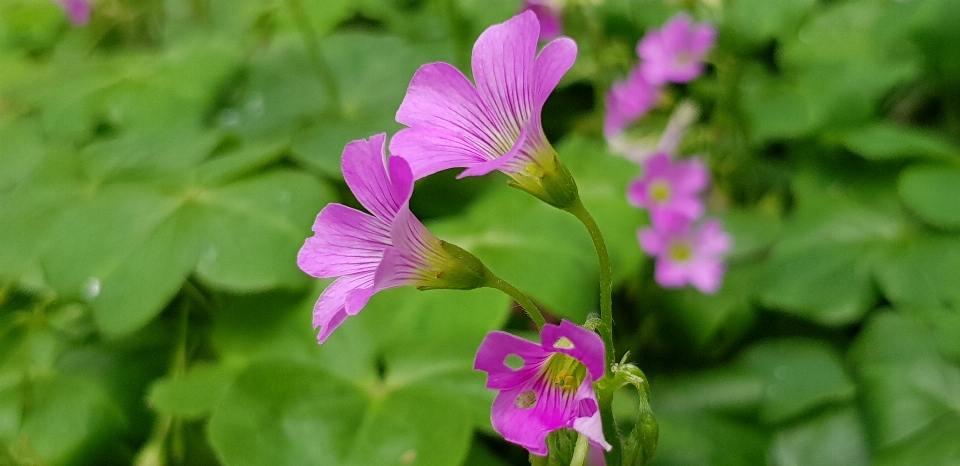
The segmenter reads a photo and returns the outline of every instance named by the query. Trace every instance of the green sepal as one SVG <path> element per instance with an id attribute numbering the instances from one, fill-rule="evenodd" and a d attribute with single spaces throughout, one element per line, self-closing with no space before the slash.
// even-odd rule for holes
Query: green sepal
<path id="1" fill-rule="evenodd" d="M 460 247 L 440 239 L 439 244 L 443 254 L 439 259 L 437 264 L 438 268 L 436 275 L 428 278 L 426 284 L 417 286 L 418 290 L 445 289 L 470 290 L 482 287 L 487 285 L 490 274 L 487 268 L 477 257 Z"/>
<path id="2" fill-rule="evenodd" d="M 549 452 L 547 456 L 529 455 L 531 466 L 569 466 L 572 461 L 578 435 L 576 431 L 564 428 L 553 431 L 547 436 L 546 440 Z"/>
<path id="3" fill-rule="evenodd" d="M 569 170 L 559 159 L 556 153 L 551 150 L 547 166 L 536 164 L 529 164 L 524 171 L 511 174 L 512 180 L 509 185 L 527 192 L 550 205 L 566 211 L 579 202 L 579 195 L 576 182 Z"/>

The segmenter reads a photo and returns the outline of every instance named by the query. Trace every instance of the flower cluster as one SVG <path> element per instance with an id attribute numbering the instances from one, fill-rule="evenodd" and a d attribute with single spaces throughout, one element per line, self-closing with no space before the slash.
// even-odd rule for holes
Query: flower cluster
<path id="1" fill-rule="evenodd" d="M 435 237 L 410 211 L 409 203 L 416 180 L 449 168 L 465 168 L 459 176 L 481 176 L 498 169 L 512 179 L 511 184 L 556 207 L 573 212 L 582 207 L 574 181 L 547 140 L 541 126 L 541 109 L 546 99 L 577 57 L 576 43 L 562 36 L 546 44 L 538 54 L 537 43 L 544 35 L 535 11 L 526 11 L 483 32 L 475 44 L 472 57 L 473 83 L 452 65 L 440 62 L 424 65 L 415 73 L 395 118 L 405 126 L 387 143 L 385 133 L 349 143 L 342 153 L 342 171 L 346 183 L 368 214 L 337 203 L 322 208 L 313 227 L 314 235 L 306 240 L 298 255 L 298 266 L 312 277 L 336 279 L 321 294 L 314 308 L 314 328 L 320 328 L 318 340 L 322 344 L 347 318 L 360 312 L 375 292 L 396 286 L 414 286 L 420 289 L 472 289 L 486 286 L 501 289 L 517 299 L 540 326 L 544 320 L 530 300 L 494 275 L 473 254 Z M 597 334 L 564 320 L 560 325 L 543 325 L 539 345 L 502 332 L 490 332 L 477 351 L 475 368 L 489 373 L 487 388 L 499 391 L 491 413 L 492 424 L 507 440 L 520 444 L 536 455 L 547 455 L 547 434 L 563 427 L 583 434 L 593 445 L 608 450 L 613 447 L 604 439 L 594 382 L 604 376 L 605 344 Z M 505 363 L 509 354 L 523 359 L 523 366 L 513 369 Z"/>
<path id="2" fill-rule="evenodd" d="M 681 13 L 670 19 L 661 29 L 648 32 L 637 45 L 636 51 L 641 61 L 633 67 L 624 81 L 614 83 L 606 98 L 606 112 L 604 122 L 604 134 L 609 139 L 617 139 L 626 127 L 655 107 L 663 86 L 669 83 L 685 83 L 697 78 L 703 72 L 705 55 L 713 46 L 716 40 L 716 29 L 708 23 L 695 23 L 685 14 Z"/>

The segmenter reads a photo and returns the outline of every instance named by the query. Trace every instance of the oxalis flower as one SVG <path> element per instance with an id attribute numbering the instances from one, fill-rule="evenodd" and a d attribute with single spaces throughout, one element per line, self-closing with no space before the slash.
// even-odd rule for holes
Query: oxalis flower
<path id="1" fill-rule="evenodd" d="M 670 19 L 661 29 L 648 32 L 637 46 L 637 53 L 641 59 L 641 68 L 644 76 L 651 84 L 658 85 L 668 82 L 684 83 L 698 77 L 703 71 L 704 65 L 703 60 L 705 55 L 713 46 L 716 40 L 716 29 L 709 23 L 694 23 L 688 15 L 681 13 Z"/>
<path id="2" fill-rule="evenodd" d="M 497 169 L 508 175 L 514 185 L 559 208 L 569 207 L 579 200 L 574 181 L 546 139 L 541 124 L 542 106 L 563 75 L 575 62 L 577 46 L 570 38 L 559 38 L 549 43 L 537 55 L 537 45 L 541 27 L 533 11 L 525 11 L 503 23 L 492 26 L 481 34 L 473 47 L 472 68 L 476 86 L 452 65 L 441 62 L 424 65 L 414 75 L 396 117 L 397 121 L 407 126 L 395 135 L 390 144 L 391 152 L 408 158 L 415 179 L 454 167 L 467 168 L 458 176 L 481 176 Z"/>
<path id="3" fill-rule="evenodd" d="M 338 278 L 324 290 L 314 308 L 313 328 L 321 327 L 318 340 L 321 344 L 347 317 L 358 313 L 374 293 L 388 288 L 400 286 L 415 286 L 421 289 L 447 288 L 470 289 L 482 286 L 487 276 L 487 270 L 478 259 L 456 246 L 439 240 L 422 225 L 408 208 L 414 180 L 408 163 L 401 157 L 385 157 L 385 134 L 378 134 L 367 140 L 353 141 L 345 147 L 342 158 L 342 170 L 345 181 L 360 203 L 370 214 L 333 202 L 322 209 L 313 226 L 314 235 L 306 240 L 298 255 L 298 265 L 305 273 L 318 278 Z"/>
<path id="4" fill-rule="evenodd" d="M 723 230 L 718 220 L 708 220 L 697 226 L 688 221 L 671 223 L 665 226 L 638 230 L 638 239 L 642 248 L 646 253 L 656 256 L 655 279 L 662 287 L 681 287 L 689 283 L 702 292 L 711 294 L 719 290 L 725 269 L 725 265 L 721 256 L 731 248 L 731 238 Z"/>
<path id="5" fill-rule="evenodd" d="M 614 138 L 622 132 L 626 127 L 656 106 L 659 94 L 659 89 L 647 81 L 642 74 L 639 67 L 634 67 L 624 81 L 615 82 L 606 96 L 605 103 L 604 126 L 604 134 L 609 139 Z"/>
<path id="6" fill-rule="evenodd" d="M 473 368 L 487 372 L 487 388 L 499 391 L 493 403 L 491 418 L 493 427 L 508 441 L 519 444 L 534 454 L 543 456 L 548 454 L 546 438 L 550 432 L 562 428 L 571 428 L 586 436 L 593 445 L 609 451 L 612 447 L 604 438 L 593 382 L 604 375 L 604 344 L 598 335 L 563 319 L 560 325 L 544 324 L 541 334 L 541 343 L 537 344 L 501 331 L 490 332 L 479 347 Z M 507 359 L 512 356 L 523 362 L 514 368 Z"/>
<path id="7" fill-rule="evenodd" d="M 641 178 L 630 183 L 627 190 L 627 198 L 629 203 L 637 207 L 649 209 L 653 226 L 664 227 L 669 223 L 686 222 L 699 218 L 705 209 L 699 195 L 706 187 L 709 181 L 709 175 L 702 162 L 696 159 L 681 161 L 672 161 L 668 154 L 661 152 L 644 161 L 644 172 Z"/>

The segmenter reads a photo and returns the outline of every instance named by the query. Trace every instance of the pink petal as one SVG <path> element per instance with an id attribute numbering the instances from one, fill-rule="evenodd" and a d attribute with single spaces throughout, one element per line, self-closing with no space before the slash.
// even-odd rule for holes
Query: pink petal
<path id="1" fill-rule="evenodd" d="M 408 199 L 412 190 L 412 179 L 408 176 L 396 181 L 402 182 L 395 186 L 387 173 L 386 160 L 384 152 L 386 134 L 373 135 L 369 140 L 359 140 L 348 143 L 343 152 L 342 161 L 342 169 L 344 178 L 351 190 L 363 206 L 376 216 L 386 222 L 391 222 L 400 205 Z"/>
<path id="2" fill-rule="evenodd" d="M 330 278 L 348 274 L 368 273 L 372 276 L 385 248 L 390 245 L 390 233 L 388 225 L 372 216 L 339 204 L 329 204 L 319 213 L 313 227 L 315 235 L 307 239 L 299 251 L 297 261 L 300 268 L 309 275 L 319 278 Z"/>
<path id="3" fill-rule="evenodd" d="M 685 285 L 687 281 L 685 268 L 681 265 L 676 263 L 665 257 L 659 257 L 655 266 L 655 279 L 662 287 L 679 287 Z"/>
<path id="4" fill-rule="evenodd" d="M 646 228 L 637 230 L 637 237 L 642 249 L 648 254 L 656 256 L 662 253 L 667 246 L 666 240 L 662 236 L 655 228 Z"/>
<path id="5" fill-rule="evenodd" d="M 689 43 L 690 49 L 693 53 L 702 58 L 715 44 L 717 36 L 717 32 L 715 27 L 708 23 L 701 23 L 696 25 L 691 33 L 690 44 Z"/>
<path id="6" fill-rule="evenodd" d="M 536 15 L 540 28 L 539 39 L 542 41 L 554 39 L 562 33 L 562 21 L 560 9 L 553 6 L 546 2 L 535 0 L 525 0 L 522 4 L 521 11 L 531 11 Z"/>
<path id="7" fill-rule="evenodd" d="M 514 162 L 521 153 L 520 150 L 526 141 L 526 128 L 521 128 L 520 134 L 512 148 L 507 153 L 492 160 L 471 166 L 459 174 L 456 178 L 461 179 L 468 176 L 482 176 L 496 170 L 500 170 Z"/>
<path id="8" fill-rule="evenodd" d="M 341 277 L 329 285 L 321 294 L 314 308 L 313 317 L 313 328 L 321 327 L 321 331 L 318 336 L 318 342 L 323 343 L 330 334 L 345 320 L 348 315 L 345 308 L 348 293 L 358 289 L 370 288 L 373 283 L 373 275 L 353 275 Z"/>
<path id="9" fill-rule="evenodd" d="M 575 397 L 576 402 L 581 406 L 579 416 L 575 419 L 571 427 L 578 432 L 586 436 L 592 444 L 607 451 L 611 450 L 612 446 L 605 439 L 602 428 L 602 422 L 595 393 L 592 384 L 592 380 L 587 379 L 580 387 Z"/>
<path id="10" fill-rule="evenodd" d="M 545 350 L 566 354 L 576 359 L 585 365 L 594 381 L 603 377 L 605 369 L 605 356 L 603 340 L 595 333 L 563 319 L 559 325 L 545 324 L 541 332 L 542 346 Z M 573 348 L 566 348 L 553 346 L 561 338 L 566 338 L 573 344 Z"/>
<path id="11" fill-rule="evenodd" d="M 677 197 L 672 200 L 669 205 L 670 213 L 676 213 L 688 219 L 697 219 L 704 213 L 704 207 L 702 201 L 697 196 L 685 195 L 687 196 Z M 660 218 L 660 223 L 667 219 L 664 218 Z"/>
<path id="12" fill-rule="evenodd" d="M 536 57 L 534 65 L 534 72 L 537 84 L 536 95 L 536 109 L 539 110 L 567 71 L 573 66 L 577 56 L 577 44 L 570 38 L 559 38 L 546 45 Z"/>
<path id="13" fill-rule="evenodd" d="M 732 241 L 729 235 L 723 230 L 719 221 L 714 218 L 703 223 L 696 235 L 694 239 L 694 247 L 699 255 L 714 257 L 728 252 L 732 246 Z"/>
<path id="14" fill-rule="evenodd" d="M 698 261 L 700 262 L 691 263 L 687 271 L 690 282 L 703 293 L 713 294 L 719 290 L 725 269 L 724 265 L 721 261 L 711 260 Z"/>
<path id="15" fill-rule="evenodd" d="M 492 331 L 486 336 L 478 349 L 474 364 L 474 369 L 488 372 L 486 387 L 490 389 L 499 390 L 509 389 L 521 385 L 535 375 L 541 364 L 553 353 L 543 349 L 540 345 L 502 331 Z M 523 359 L 523 366 L 516 369 L 512 368 L 505 363 L 509 355 L 515 355 Z"/>
<path id="16" fill-rule="evenodd" d="M 534 13 L 526 10 L 503 23 L 492 26 L 485 30 L 475 42 L 472 57 L 472 68 L 477 91 L 507 130 L 509 135 L 515 138 L 519 133 L 521 127 L 529 120 L 534 109 L 535 92 L 537 91 L 534 70 L 534 63 L 539 33 L 539 24 Z"/>
<path id="17" fill-rule="evenodd" d="M 701 191 L 706 188 L 709 182 L 709 173 L 703 162 L 696 158 L 694 158 L 676 163 L 676 181 L 675 186 L 677 190 L 689 193 L 696 193 Z"/>
<path id="18" fill-rule="evenodd" d="M 468 167 L 494 159 L 498 154 L 486 151 L 494 151 L 486 143 L 479 144 L 471 138 L 445 128 L 436 127 L 422 128 L 403 128 L 392 139 L 390 145 L 391 152 L 407 160 L 415 179 L 419 179 L 449 168 Z"/>
<path id="19" fill-rule="evenodd" d="M 390 247 L 385 250 L 383 258 L 375 272 L 374 279 L 373 291 L 378 292 L 386 289 L 403 286 L 415 286 L 424 282 L 425 280 L 424 274 L 427 272 L 419 261 L 408 254 L 394 247 Z"/>
<path id="20" fill-rule="evenodd" d="M 516 400 L 519 395 L 534 387 L 520 386 L 515 388 L 498 392 L 491 409 L 491 422 L 493 426 L 507 441 L 521 445 L 535 455 L 544 456 L 548 453 L 546 438 L 549 433 L 558 428 L 565 427 L 564 419 L 552 410 L 543 410 L 544 405 L 553 404 L 553 399 L 538 399 L 536 406 L 526 409 L 516 406 Z"/>
<path id="21" fill-rule="evenodd" d="M 627 192 L 627 200 L 633 207 L 644 208 L 650 205 L 648 194 L 649 185 L 645 177 L 642 179 L 635 179 L 628 185 Z"/>

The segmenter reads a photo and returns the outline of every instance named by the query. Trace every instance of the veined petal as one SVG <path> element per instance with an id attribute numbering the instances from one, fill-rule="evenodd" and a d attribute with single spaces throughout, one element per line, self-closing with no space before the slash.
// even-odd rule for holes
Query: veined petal
<path id="1" fill-rule="evenodd" d="M 297 261 L 300 268 L 309 275 L 320 278 L 330 278 L 348 274 L 369 273 L 371 277 L 379 262 L 385 248 L 391 244 L 389 226 L 380 219 L 340 204 L 329 204 L 321 210 L 313 226 L 315 235 L 307 239 L 299 251 Z"/>
<path id="2" fill-rule="evenodd" d="M 578 432 L 586 436 L 591 443 L 598 447 L 608 451 L 612 449 L 612 445 L 606 441 L 603 433 L 601 416 L 598 408 L 598 404 L 594 390 L 592 386 L 592 380 L 587 379 L 580 387 L 575 397 L 575 401 L 578 405 L 579 409 L 578 417 L 574 421 L 571 427 Z"/>
<path id="3" fill-rule="evenodd" d="M 385 250 L 382 260 L 375 272 L 373 290 L 377 292 L 390 288 L 402 286 L 415 286 L 426 282 L 425 271 L 422 262 L 397 248 L 391 247 Z"/>
<path id="4" fill-rule="evenodd" d="M 505 154 L 492 160 L 487 161 L 470 167 L 465 170 L 458 175 L 457 179 L 469 176 L 482 176 L 496 170 L 501 170 L 510 165 L 521 155 L 520 151 L 526 141 L 526 128 L 521 128 L 520 133 L 513 147 Z"/>
<path id="5" fill-rule="evenodd" d="M 550 357 L 551 352 L 544 350 L 540 345 L 508 333 L 500 331 L 491 331 L 485 338 L 478 349 L 474 364 L 474 369 L 488 372 L 486 387 L 490 389 L 501 390 L 517 387 L 536 375 L 544 361 Z M 506 360 L 511 355 L 515 355 L 523 359 L 523 366 L 515 369 L 507 365 Z"/>
<path id="6" fill-rule="evenodd" d="M 605 364 L 604 360 L 605 354 L 603 341 L 598 334 L 563 319 L 559 325 L 545 324 L 541 333 L 542 347 L 551 351 L 566 354 L 576 359 L 585 365 L 591 376 L 594 380 L 602 378 L 605 371 Z"/>
<path id="7" fill-rule="evenodd" d="M 326 339 L 348 316 L 345 306 L 348 294 L 355 290 L 373 287 L 373 274 L 364 274 L 362 275 L 349 275 L 341 277 L 332 283 L 323 291 L 315 305 L 313 315 L 313 328 L 322 327 L 318 337 L 318 342 L 323 343 Z"/>
<path id="8" fill-rule="evenodd" d="M 477 90 L 462 73 L 450 64 L 438 62 L 422 66 L 413 77 L 396 116 L 396 121 L 413 129 L 444 129 L 448 134 L 440 135 L 448 141 L 445 145 L 459 147 L 459 152 L 474 153 L 488 160 L 507 151 L 512 144 L 514 138 L 489 106 L 481 97 Z M 392 153 L 407 157 L 413 167 L 420 165 L 413 160 L 429 157 L 413 150 L 409 135 L 398 138 L 399 134 L 391 142 L 390 149 Z M 418 170 L 414 168 L 414 173 L 418 175 Z"/>
<path id="9" fill-rule="evenodd" d="M 533 111 L 536 88 L 534 73 L 534 63 L 539 34 L 539 24 L 534 13 L 526 10 L 503 23 L 488 27 L 479 37 L 475 43 L 472 55 L 472 68 L 477 90 L 482 98 L 509 132 L 508 135 L 515 139 L 520 129 L 529 119 Z"/>
<path id="10" fill-rule="evenodd" d="M 524 408 L 517 406 L 517 398 L 530 392 L 541 395 L 531 387 L 521 386 L 512 389 L 500 391 L 494 400 L 491 410 L 491 422 L 493 426 L 507 441 L 521 445 L 533 454 L 544 456 L 548 454 L 546 438 L 551 431 L 564 426 L 563 419 L 547 410 L 537 410 L 536 407 Z M 553 404 L 557 401 L 537 399 L 537 404 L 544 403 Z"/>
<path id="11" fill-rule="evenodd" d="M 536 57 L 534 65 L 534 72 L 537 84 L 535 100 L 536 110 L 540 109 L 566 72 L 570 69 L 576 60 L 577 52 L 577 45 L 572 39 L 564 37 L 554 40 L 545 46 Z"/>
<path id="12" fill-rule="evenodd" d="M 492 160 L 498 155 L 487 142 L 480 143 L 471 137 L 465 137 L 462 133 L 458 133 L 446 128 L 436 127 L 402 128 L 392 139 L 390 145 L 391 152 L 407 160 L 410 166 L 414 179 L 419 179 L 449 168 L 464 167 L 469 167 Z"/>
<path id="13" fill-rule="evenodd" d="M 386 134 L 373 135 L 369 140 L 359 140 L 348 143 L 343 152 L 342 161 L 342 170 L 345 181 L 360 203 L 373 214 L 385 222 L 391 222 L 400 206 L 409 199 L 413 187 L 412 178 L 403 175 L 403 163 L 398 164 L 400 179 L 392 180 L 387 167 L 387 161 L 384 151 Z"/>

